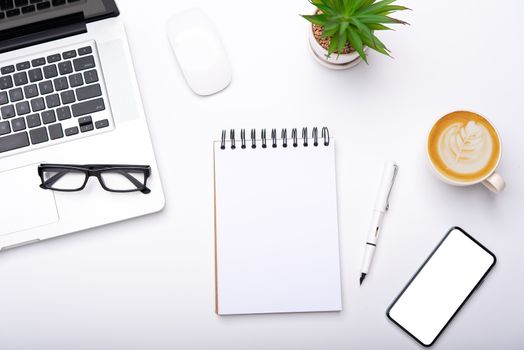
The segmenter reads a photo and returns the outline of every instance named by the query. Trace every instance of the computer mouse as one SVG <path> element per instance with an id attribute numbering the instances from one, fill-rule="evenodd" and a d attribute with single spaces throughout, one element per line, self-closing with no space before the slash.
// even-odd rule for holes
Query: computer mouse
<path id="1" fill-rule="evenodd" d="M 230 83 L 232 79 L 232 71 L 230 62 L 216 27 L 210 18 L 201 9 L 189 9 L 175 15 L 168 21 L 168 34 L 171 45 L 179 65 L 190 88 L 197 94 L 202 96 L 206 96 L 214 94 L 226 88 Z"/>

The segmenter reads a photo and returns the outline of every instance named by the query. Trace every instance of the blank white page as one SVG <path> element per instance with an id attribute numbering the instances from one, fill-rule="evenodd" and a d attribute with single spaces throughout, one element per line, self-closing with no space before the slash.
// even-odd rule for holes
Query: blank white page
<path id="1" fill-rule="evenodd" d="M 317 147 L 311 145 L 304 147 L 299 140 L 299 146 L 283 148 L 280 140 L 277 148 L 272 148 L 270 142 L 265 150 L 258 142 L 256 150 L 251 148 L 241 149 L 238 141 L 236 149 L 232 150 L 228 141 L 225 150 L 220 149 L 220 142 L 215 142 L 214 148 L 215 170 L 215 217 L 217 305 L 216 310 L 219 315 L 238 314 L 327 311 L 341 311 L 341 297 L 334 144 L 325 147 L 321 141 Z"/>

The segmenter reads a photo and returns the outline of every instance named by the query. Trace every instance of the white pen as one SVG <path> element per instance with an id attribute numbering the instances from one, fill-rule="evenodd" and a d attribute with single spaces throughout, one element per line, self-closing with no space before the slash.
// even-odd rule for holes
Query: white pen
<path id="1" fill-rule="evenodd" d="M 387 161 L 384 167 L 381 184 L 377 196 L 374 208 L 371 225 L 369 231 L 365 247 L 365 252 L 361 268 L 360 285 L 362 285 L 362 283 L 369 271 L 374 254 L 381 229 L 385 213 L 389 208 L 389 199 L 399 169 L 398 165 L 391 161 Z"/>

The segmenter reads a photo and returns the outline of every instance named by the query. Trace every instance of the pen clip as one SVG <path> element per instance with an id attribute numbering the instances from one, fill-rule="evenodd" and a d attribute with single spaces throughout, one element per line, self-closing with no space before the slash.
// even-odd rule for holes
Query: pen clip
<path id="1" fill-rule="evenodd" d="M 386 205 L 385 210 L 387 211 L 389 208 L 389 201 L 392 190 L 394 185 L 399 168 L 397 164 L 393 164 L 394 169 L 393 174 L 389 188 L 389 190 L 386 199 Z"/>

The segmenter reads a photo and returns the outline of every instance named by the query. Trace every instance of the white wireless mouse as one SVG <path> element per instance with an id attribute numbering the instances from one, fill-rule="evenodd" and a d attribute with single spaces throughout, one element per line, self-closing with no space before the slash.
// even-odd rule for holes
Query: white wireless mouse
<path id="1" fill-rule="evenodd" d="M 191 9 L 179 13 L 173 16 L 168 23 L 168 34 L 171 45 L 181 69 L 189 86 L 196 94 L 204 96 L 211 95 L 220 91 L 227 87 L 232 79 L 232 72 L 230 63 L 217 30 L 214 24 L 208 16 L 201 9 Z"/>

